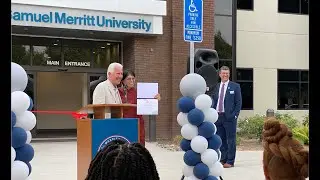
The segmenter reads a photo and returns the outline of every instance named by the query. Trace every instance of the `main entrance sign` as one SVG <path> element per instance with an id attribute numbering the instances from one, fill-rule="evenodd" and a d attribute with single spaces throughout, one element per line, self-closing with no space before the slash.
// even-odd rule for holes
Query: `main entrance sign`
<path id="1" fill-rule="evenodd" d="M 69 61 L 65 61 L 64 64 L 64 66 L 80 67 L 90 67 L 90 62 L 83 62 Z M 60 61 L 53 61 L 47 60 L 47 65 L 54 66 L 60 66 Z"/>

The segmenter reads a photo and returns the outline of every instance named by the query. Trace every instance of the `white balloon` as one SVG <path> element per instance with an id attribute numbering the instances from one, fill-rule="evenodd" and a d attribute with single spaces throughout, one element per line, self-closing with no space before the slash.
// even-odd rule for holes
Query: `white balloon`
<path id="1" fill-rule="evenodd" d="M 24 91 L 27 86 L 28 81 L 28 77 L 26 72 L 20 65 L 13 62 L 11 62 L 11 92 L 18 91 Z"/>
<path id="2" fill-rule="evenodd" d="M 26 144 L 30 144 L 32 139 L 32 135 L 30 131 L 26 131 L 27 137 L 27 139 Z"/>
<path id="3" fill-rule="evenodd" d="M 188 124 L 188 118 L 187 117 L 188 113 L 186 113 L 180 112 L 177 116 L 177 121 L 180 126 L 182 126 L 186 124 Z"/>
<path id="4" fill-rule="evenodd" d="M 17 119 L 15 127 L 20 127 L 27 131 L 33 130 L 32 129 L 35 127 L 36 123 L 36 118 L 34 114 L 30 111 L 25 111 L 24 113 L 17 115 L 17 116 L 16 120 Z"/>
<path id="5" fill-rule="evenodd" d="M 24 180 L 28 177 L 29 173 L 29 169 L 26 163 L 25 163 L 21 161 L 14 161 L 12 166 L 11 175 L 11 180 Z"/>
<path id="6" fill-rule="evenodd" d="M 218 120 L 218 112 L 213 108 L 209 108 L 204 110 L 203 111 L 205 119 L 205 121 L 209 122 L 214 123 Z"/>
<path id="7" fill-rule="evenodd" d="M 11 166 L 12 166 L 14 161 L 16 157 L 16 153 L 15 149 L 11 146 Z"/>
<path id="8" fill-rule="evenodd" d="M 192 125 L 188 123 L 188 124 L 183 125 L 181 129 L 181 134 L 185 139 L 190 140 L 191 140 L 198 135 L 198 130 L 197 126 Z"/>
<path id="9" fill-rule="evenodd" d="M 217 162 L 219 157 L 218 156 L 218 155 L 216 151 L 212 149 L 206 149 L 201 155 L 201 161 L 209 167 L 210 167 Z"/>
<path id="10" fill-rule="evenodd" d="M 11 109 L 16 115 L 16 116 L 24 112 L 29 108 L 30 104 L 30 100 L 29 96 L 25 93 L 21 91 L 16 91 L 11 93 Z"/>
<path id="11" fill-rule="evenodd" d="M 195 73 L 191 73 L 186 75 L 181 79 L 180 84 L 180 91 L 183 96 L 187 96 L 196 99 L 197 96 L 205 93 L 207 88 L 205 79 L 200 75 Z"/>
<path id="12" fill-rule="evenodd" d="M 208 143 L 207 139 L 202 136 L 198 136 L 194 137 L 191 141 L 190 145 L 191 145 L 192 150 L 198 153 L 203 153 L 208 147 Z"/>
<path id="13" fill-rule="evenodd" d="M 193 172 L 194 166 L 189 166 L 185 164 L 183 168 L 183 175 L 186 177 L 192 176 L 193 174 Z"/>
<path id="14" fill-rule="evenodd" d="M 209 95 L 205 94 L 202 94 L 198 96 L 195 100 L 195 107 L 201 110 L 205 110 L 210 108 L 212 105 L 212 99 Z"/>
<path id="15" fill-rule="evenodd" d="M 210 167 L 209 166 L 210 173 L 208 173 L 212 176 L 218 176 L 216 177 L 221 176 L 222 176 L 223 170 L 223 165 L 219 162 L 217 162 L 214 164 Z"/>

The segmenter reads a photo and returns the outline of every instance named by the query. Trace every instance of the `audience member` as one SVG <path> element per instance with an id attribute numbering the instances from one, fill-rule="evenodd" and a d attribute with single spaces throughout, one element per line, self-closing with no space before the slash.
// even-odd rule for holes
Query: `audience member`
<path id="1" fill-rule="evenodd" d="M 263 164 L 264 172 L 266 180 L 304 180 L 309 176 L 308 171 L 308 157 L 309 153 L 300 142 L 294 139 L 290 130 L 286 125 L 282 124 L 276 119 L 273 117 L 271 118 L 267 118 L 264 124 L 263 135 L 263 145 L 264 149 L 263 156 Z"/>
<path id="2" fill-rule="evenodd" d="M 88 170 L 88 174 L 85 180 L 158 180 L 160 179 L 157 171 L 156 166 L 152 157 L 148 150 L 142 145 L 138 143 L 134 143 L 130 144 L 123 141 L 118 140 L 114 140 L 107 145 L 102 150 L 98 152 L 94 159 L 92 160 Z"/>

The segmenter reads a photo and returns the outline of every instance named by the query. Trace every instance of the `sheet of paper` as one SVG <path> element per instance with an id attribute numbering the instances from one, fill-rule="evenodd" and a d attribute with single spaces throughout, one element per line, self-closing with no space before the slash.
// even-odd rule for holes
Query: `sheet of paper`
<path id="1" fill-rule="evenodd" d="M 137 114 L 140 115 L 158 115 L 158 100 L 156 99 L 137 99 Z"/>
<path id="2" fill-rule="evenodd" d="M 154 99 L 155 97 L 158 93 L 158 83 L 137 83 L 137 98 L 144 99 Z"/>

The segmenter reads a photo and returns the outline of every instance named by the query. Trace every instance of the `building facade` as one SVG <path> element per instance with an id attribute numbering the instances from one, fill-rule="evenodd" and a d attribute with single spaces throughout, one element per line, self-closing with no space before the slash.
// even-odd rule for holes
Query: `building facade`
<path id="1" fill-rule="evenodd" d="M 252 91 L 251 96 L 247 92 L 242 92 L 247 95 L 243 102 L 251 106 L 249 106 L 241 112 L 241 117 L 251 116 L 255 114 L 264 114 L 269 107 L 281 113 L 289 113 L 300 119 L 308 114 L 309 104 L 308 86 L 309 86 L 308 74 L 309 64 L 309 15 L 308 0 L 296 0 L 292 1 L 286 0 L 270 0 L 266 1 L 258 0 L 238 0 L 236 36 L 237 40 L 236 47 L 236 65 L 237 69 L 246 69 L 246 74 L 236 81 L 251 83 L 251 88 L 247 88 L 247 91 Z M 246 89 L 241 90 L 246 91 Z"/>
<path id="2" fill-rule="evenodd" d="M 91 102 L 92 90 L 90 86 L 106 76 L 106 69 L 111 62 L 119 62 L 123 64 L 125 69 L 135 70 L 137 82 L 158 82 L 160 94 L 162 98 L 159 104 L 159 116 L 156 117 L 158 138 L 170 138 L 180 132 L 176 119 L 177 112 L 176 103 L 180 96 L 179 87 L 180 80 L 187 73 L 187 58 L 189 54 L 189 44 L 183 41 L 183 1 L 173 0 L 174 1 L 140 0 L 135 1 L 125 0 L 103 1 L 94 0 L 90 1 L 81 0 L 76 2 L 69 0 L 60 1 L 48 0 L 41 1 L 31 0 L 11 0 L 12 9 L 11 13 L 12 33 L 12 60 L 22 65 L 26 70 L 29 76 L 29 82 L 26 91 L 33 99 L 36 110 L 57 110 L 74 111 Z M 64 132 L 75 131 L 76 125 L 72 117 L 58 114 L 37 114 L 37 125 L 33 132 L 35 136 L 47 132 Z M 204 39 L 202 43 L 198 43 L 194 47 L 214 48 L 214 19 L 212 13 L 214 9 L 213 0 L 204 1 L 204 18 L 203 29 Z M 146 132 L 148 132 L 148 120 L 146 116 Z"/>
<path id="3" fill-rule="evenodd" d="M 183 1 L 163 1 L 141 0 L 136 1 L 118 0 L 107 2 L 95 0 L 91 1 L 77 1 L 65 0 L 61 2 L 50 0 L 41 1 L 29 0 L 13 0 L 11 16 L 12 28 L 12 59 L 26 69 L 29 76 L 29 81 L 26 92 L 33 98 L 36 110 L 76 110 L 87 104 L 91 104 L 92 86 L 100 79 L 105 78 L 107 66 L 112 62 L 119 62 L 123 64 L 125 69 L 135 70 L 137 82 L 158 82 L 160 94 L 162 98 L 159 104 L 159 116 L 156 117 L 158 138 L 171 138 L 181 132 L 176 120 L 177 111 L 176 102 L 180 96 L 179 87 L 180 80 L 187 73 L 187 61 L 189 53 L 189 44 L 183 41 Z M 298 0 L 294 1 L 280 0 L 263 1 L 259 0 L 209 0 L 204 2 L 204 39 L 202 43 L 197 43 L 195 47 L 216 49 L 220 57 L 219 66 L 225 65 L 231 68 L 231 79 L 241 84 L 243 103 L 240 119 L 257 114 L 264 114 L 267 109 L 271 108 L 284 113 L 290 113 L 299 118 L 308 114 L 308 79 L 309 53 L 308 28 L 309 24 L 308 9 L 308 0 Z M 37 125 L 33 133 L 75 131 L 76 126 L 72 117 L 56 114 L 37 114 Z M 148 138 L 148 117 L 145 117 L 146 123 L 146 135 Z"/>

